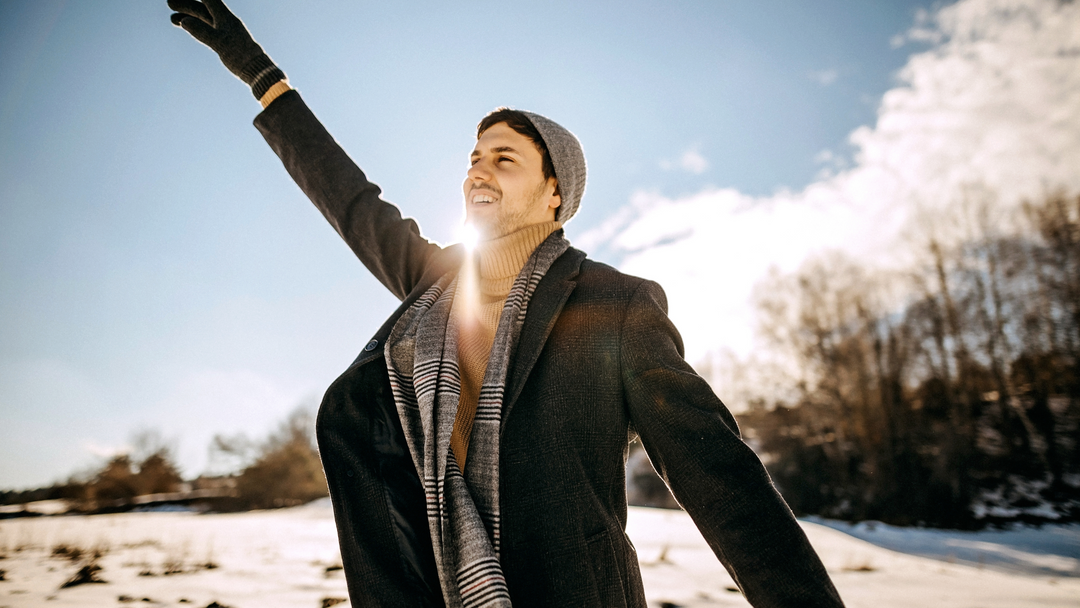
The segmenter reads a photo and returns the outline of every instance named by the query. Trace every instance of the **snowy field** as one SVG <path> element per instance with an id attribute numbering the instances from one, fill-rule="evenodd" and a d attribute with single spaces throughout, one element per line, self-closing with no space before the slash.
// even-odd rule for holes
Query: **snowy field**
<path id="1" fill-rule="evenodd" d="M 331 509 L 325 499 L 300 508 L 233 514 L 200 515 L 187 512 L 160 512 L 89 516 L 26 518 L 0 521 L 0 607 L 213 606 L 248 608 L 348 606 Z M 1057 526 L 996 532 L 965 533 L 806 521 L 802 523 L 850 608 L 954 606 L 978 608 L 1080 607 L 1080 526 Z M 631 507 L 628 531 L 638 550 L 650 607 L 748 606 L 683 512 Z M 105 581 L 62 588 L 82 567 L 96 549 L 100 554 L 93 577 Z"/>

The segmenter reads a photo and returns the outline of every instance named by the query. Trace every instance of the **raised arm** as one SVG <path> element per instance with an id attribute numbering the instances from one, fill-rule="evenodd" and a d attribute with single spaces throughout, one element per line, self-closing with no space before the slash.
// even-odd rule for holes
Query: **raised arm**
<path id="1" fill-rule="evenodd" d="M 430 260 L 441 248 L 422 237 L 414 221 L 402 218 L 399 209 L 380 198 L 380 191 L 339 146 L 306 106 L 297 92 L 290 89 L 285 75 L 254 40 L 242 22 L 219 0 L 168 0 L 168 6 L 175 11 L 170 20 L 216 53 L 226 68 L 250 87 L 254 96 L 261 101 L 265 109 L 255 120 L 255 124 L 296 182 L 375 277 L 400 299 L 404 299 L 419 282 Z"/>

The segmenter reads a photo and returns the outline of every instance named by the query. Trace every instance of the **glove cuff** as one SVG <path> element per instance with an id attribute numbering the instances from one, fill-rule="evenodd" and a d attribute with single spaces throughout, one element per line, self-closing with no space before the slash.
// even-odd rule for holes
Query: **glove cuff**
<path id="1" fill-rule="evenodd" d="M 269 89 L 274 84 L 286 78 L 284 72 L 274 64 L 272 60 L 265 53 L 261 53 L 244 65 L 239 74 L 240 79 L 251 87 L 252 92 L 256 99 L 261 99 Z"/>

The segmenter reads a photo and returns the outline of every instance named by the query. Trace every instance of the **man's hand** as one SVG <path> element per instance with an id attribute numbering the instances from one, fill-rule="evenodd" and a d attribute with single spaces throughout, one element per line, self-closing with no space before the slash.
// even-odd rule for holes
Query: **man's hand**
<path id="1" fill-rule="evenodd" d="M 251 87 L 254 95 L 257 99 L 261 98 L 274 83 L 285 79 L 285 75 L 270 59 L 252 37 L 240 19 L 235 16 L 221 0 L 168 0 L 168 7 L 175 11 L 171 16 L 172 23 L 184 29 L 197 40 L 216 52 L 226 68 Z"/>

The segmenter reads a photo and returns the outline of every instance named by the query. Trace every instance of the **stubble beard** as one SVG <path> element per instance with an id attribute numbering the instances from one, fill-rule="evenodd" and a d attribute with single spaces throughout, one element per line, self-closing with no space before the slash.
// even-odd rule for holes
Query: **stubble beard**
<path id="1" fill-rule="evenodd" d="M 488 223 L 482 224 L 473 220 L 474 226 L 480 234 L 482 240 L 493 240 L 507 235 L 517 231 L 532 223 L 529 218 L 530 212 L 538 206 L 545 193 L 547 183 L 545 179 L 533 191 L 527 194 L 525 203 L 521 205 L 513 204 L 507 205 L 508 200 L 500 199 L 498 213 Z"/>

